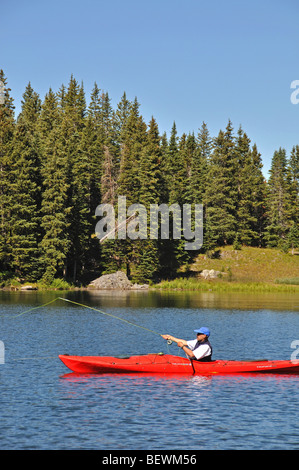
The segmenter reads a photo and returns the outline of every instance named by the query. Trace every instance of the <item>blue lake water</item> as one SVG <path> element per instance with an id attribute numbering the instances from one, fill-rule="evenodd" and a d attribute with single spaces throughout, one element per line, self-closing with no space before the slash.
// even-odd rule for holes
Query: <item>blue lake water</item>
<path id="1" fill-rule="evenodd" d="M 73 375 L 58 358 L 58 354 L 99 355 L 116 355 L 160 352 L 183 355 L 174 343 L 170 346 L 158 335 L 88 309 L 58 300 L 46 307 L 18 316 L 22 312 L 61 296 L 102 310 L 159 333 L 169 333 L 185 339 L 194 338 L 193 329 L 207 325 L 211 330 L 211 341 L 214 351 L 214 359 L 289 359 L 294 350 L 290 345 L 299 338 L 299 295 L 266 295 L 254 296 L 230 294 L 162 293 L 91 293 L 87 292 L 51 293 L 16 293 L 0 292 L 0 339 L 5 347 L 5 363 L 0 365 L 0 416 L 1 422 L 0 449 L 105 450 L 208 450 L 277 449 L 290 450 L 299 448 L 299 376 L 260 375 L 248 376 L 171 376 L 137 375 Z"/>

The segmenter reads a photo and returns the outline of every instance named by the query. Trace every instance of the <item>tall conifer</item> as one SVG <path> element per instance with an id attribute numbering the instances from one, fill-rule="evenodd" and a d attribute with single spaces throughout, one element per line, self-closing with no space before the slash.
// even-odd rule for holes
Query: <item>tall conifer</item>
<path id="1" fill-rule="evenodd" d="M 70 239 L 71 243 L 68 260 L 69 278 L 75 282 L 79 279 L 86 262 L 86 254 L 89 248 L 89 239 L 90 235 L 89 224 L 90 221 L 88 217 L 90 212 L 89 201 L 89 159 L 87 154 L 82 150 L 82 142 L 85 124 L 86 104 L 83 84 L 79 85 L 72 75 L 65 96 L 65 109 L 62 124 L 68 142 L 67 149 L 67 153 L 69 169 L 69 208 L 70 206 L 69 231 Z"/>
<path id="2" fill-rule="evenodd" d="M 225 133 L 221 130 L 214 142 L 214 149 L 211 155 L 207 178 L 208 182 L 206 188 L 205 194 L 206 216 L 206 246 L 212 247 L 218 244 L 220 245 L 232 243 L 236 235 L 237 223 L 236 213 L 237 205 L 237 188 L 236 184 L 237 166 L 237 161 L 235 149 L 235 139 L 232 132 L 233 130 L 231 122 L 229 120 Z"/>
<path id="3" fill-rule="evenodd" d="M 9 245 L 10 221 L 10 214 L 9 193 L 10 195 L 9 179 L 11 168 L 11 161 L 12 143 L 15 125 L 14 116 L 14 109 L 13 100 L 10 95 L 10 88 L 7 87 L 7 82 L 2 68 L 0 71 L 0 84 L 1 88 L 0 105 L 0 272 L 9 271 L 11 268 L 10 264 L 11 248 Z"/>
<path id="4" fill-rule="evenodd" d="M 174 122 L 173 124 L 169 141 L 167 158 L 168 168 L 169 204 L 176 203 L 182 205 L 184 202 L 184 191 L 186 180 L 186 174 L 184 161 L 181 153 L 179 147 L 179 138 L 177 132 L 176 123 Z M 181 147 L 184 147 L 184 142 L 181 141 Z"/>
<path id="5" fill-rule="evenodd" d="M 288 189 L 290 201 L 290 215 L 295 224 L 299 225 L 299 145 L 295 145 L 292 149 L 288 162 L 287 167 L 287 173 Z"/>
<path id="6" fill-rule="evenodd" d="M 240 128 L 238 132 L 238 137 L 236 145 L 236 153 L 238 161 L 238 175 L 236 179 L 236 183 L 238 188 L 238 203 L 237 208 L 238 230 L 239 239 L 242 243 L 250 245 L 261 246 L 264 224 L 265 188 L 264 178 L 262 172 L 262 163 L 256 145 L 254 145 L 252 151 L 250 147 L 250 140 L 245 132 Z"/>
<path id="7" fill-rule="evenodd" d="M 140 106 L 136 98 L 135 99 L 131 107 L 130 112 L 123 131 L 123 143 L 121 151 L 120 172 L 118 183 L 118 195 L 127 197 L 127 204 L 137 203 L 140 195 L 140 186 L 139 167 L 144 144 L 146 140 L 146 125 L 138 110 Z"/>
<path id="8" fill-rule="evenodd" d="M 160 139 L 158 126 L 153 116 L 150 122 L 145 143 L 144 148 L 141 154 L 139 173 L 140 189 L 140 194 L 139 203 L 143 204 L 147 210 L 147 214 L 150 214 L 150 204 L 160 204 L 161 200 L 162 185 L 161 164 L 161 158 Z M 146 282 L 151 281 L 159 268 L 159 247 L 158 240 L 150 240 L 149 219 L 147 221 L 147 229 L 145 235 L 146 239 L 136 241 L 133 246 L 135 262 L 135 277 L 138 282 Z"/>
<path id="9" fill-rule="evenodd" d="M 287 238 L 287 242 L 286 247 L 290 249 L 293 255 L 295 250 L 295 249 L 299 247 L 299 145 L 295 145 L 292 149 L 288 162 L 287 167 L 287 181 L 289 198 L 290 208 L 290 225 L 289 232 Z"/>
<path id="10" fill-rule="evenodd" d="M 265 230 L 265 238 L 268 246 L 275 247 L 282 247 L 286 242 L 288 232 L 290 228 L 291 211 L 290 196 L 287 178 L 287 159 L 285 149 L 279 147 L 279 150 L 274 152 L 271 164 L 270 175 L 268 182 L 267 193 L 267 224 Z"/>
<path id="11" fill-rule="evenodd" d="M 190 170 L 189 181 L 189 190 L 188 199 L 190 203 L 197 204 L 203 203 L 206 189 L 206 185 L 208 184 L 207 178 L 208 164 L 210 157 L 212 145 L 211 139 L 209 133 L 207 126 L 205 122 L 204 122 L 199 130 L 197 138 L 197 144 L 192 154 Z"/>
<path id="12" fill-rule="evenodd" d="M 23 95 L 22 106 L 22 110 L 18 118 L 14 137 L 10 178 L 11 237 L 10 241 L 12 249 L 12 264 L 17 275 L 21 278 L 25 278 L 31 280 L 35 280 L 40 276 L 39 249 L 39 244 L 41 240 L 40 221 L 41 197 L 40 156 L 40 143 L 37 128 L 37 124 L 41 106 L 41 102 L 37 93 L 33 89 L 29 83 Z"/>
<path id="13" fill-rule="evenodd" d="M 69 226 L 69 214 L 70 210 L 68 196 L 69 185 L 68 176 L 68 164 L 65 146 L 60 132 L 62 117 L 55 94 L 50 89 L 43 102 L 39 122 L 39 130 L 41 138 L 42 164 L 41 163 L 42 186 L 41 226 L 43 230 L 43 237 L 41 243 L 41 260 L 43 264 L 43 280 L 50 285 L 56 276 L 63 277 L 66 273 L 66 259 L 70 247 Z"/>

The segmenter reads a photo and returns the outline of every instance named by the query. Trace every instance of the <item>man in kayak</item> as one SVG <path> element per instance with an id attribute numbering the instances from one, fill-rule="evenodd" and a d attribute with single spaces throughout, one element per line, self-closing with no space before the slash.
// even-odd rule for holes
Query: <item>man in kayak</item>
<path id="1" fill-rule="evenodd" d="M 199 328 L 201 329 L 194 330 L 197 335 L 197 339 L 188 341 L 181 339 L 176 338 L 169 334 L 161 335 L 164 339 L 173 341 L 177 343 L 178 347 L 181 347 L 185 353 L 189 356 L 190 359 L 205 362 L 210 362 L 212 359 L 212 347 L 208 339 L 210 335 L 210 330 L 205 327 Z"/>

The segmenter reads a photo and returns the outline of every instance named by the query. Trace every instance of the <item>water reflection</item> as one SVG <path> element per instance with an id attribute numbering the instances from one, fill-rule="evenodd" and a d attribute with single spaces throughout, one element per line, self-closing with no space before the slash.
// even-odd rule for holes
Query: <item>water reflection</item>
<path id="1" fill-rule="evenodd" d="M 189 382 L 200 384 L 211 380 L 213 376 L 196 376 L 180 374 L 139 373 L 127 374 L 122 373 L 120 374 L 115 373 L 111 374 L 83 374 L 72 372 L 60 376 L 60 380 L 72 383 L 84 383 L 91 386 L 95 386 L 100 383 L 105 384 L 113 382 L 114 385 L 121 385 L 131 381 L 135 383 L 140 384 L 145 381 L 162 382 L 160 381 L 171 382 L 182 382 L 185 386 Z"/>
<path id="2" fill-rule="evenodd" d="M 162 381 L 175 383 L 179 382 L 184 384 L 185 386 L 189 384 L 199 386 L 204 385 L 214 380 L 225 383 L 242 382 L 250 380 L 267 381 L 273 381 L 273 379 L 278 382 L 295 381 L 299 382 L 299 374 L 278 374 L 273 373 L 269 374 L 263 373 L 244 373 L 226 374 L 196 375 L 151 373 L 138 373 L 126 374 L 122 373 L 90 374 L 83 374 L 72 372 L 63 375 L 59 377 L 61 381 L 65 381 L 72 384 L 86 384 L 92 386 L 96 386 L 100 383 L 105 384 L 113 382 L 114 385 L 121 385 L 127 383 L 128 381 L 140 384 L 145 381 L 162 382 Z"/>
<path id="3" fill-rule="evenodd" d="M 287 310 L 299 312 L 299 293 L 234 293 L 196 292 L 160 291 L 153 289 L 154 290 L 118 291 L 91 291 L 87 290 L 62 292 L 22 291 L 11 292 L 5 291 L 0 291 L 0 299 L 1 303 L 6 305 L 17 304 L 25 309 L 27 305 L 41 305 L 58 297 L 63 297 L 92 306 L 111 308 L 121 307 L 136 308 L 154 308 L 159 307 L 196 309 L 194 308 L 215 309 L 262 309 Z M 65 304 L 61 299 L 46 308 L 51 309 Z"/>
<path id="4" fill-rule="evenodd" d="M 231 293 L 199 292 L 168 292 L 151 290 L 147 292 L 132 291 L 119 291 L 115 292 L 107 291 L 90 291 L 82 292 L 82 298 L 96 304 L 115 306 L 171 307 L 182 308 L 210 308 L 233 309 L 263 309 L 265 308 L 297 310 L 299 313 L 299 294 L 281 293 Z"/>

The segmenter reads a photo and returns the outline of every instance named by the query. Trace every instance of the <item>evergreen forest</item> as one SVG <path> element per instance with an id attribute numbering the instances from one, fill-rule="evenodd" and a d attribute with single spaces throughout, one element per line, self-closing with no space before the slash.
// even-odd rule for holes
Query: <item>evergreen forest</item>
<path id="1" fill-rule="evenodd" d="M 87 103 L 83 86 L 72 75 L 67 86 L 63 85 L 58 91 L 49 90 L 43 100 L 29 83 L 24 91 L 20 113 L 16 118 L 13 98 L 4 72 L 0 69 L 0 80 L 4 86 L 0 104 L 0 281 L 11 278 L 32 282 L 41 280 L 49 285 L 56 279 L 63 279 L 76 285 L 85 285 L 101 274 L 123 269 L 136 282 L 145 283 L 175 277 L 179 266 L 191 262 L 198 253 L 184 250 L 183 240 L 120 239 L 108 240 L 101 244 L 95 233 L 95 227 L 98 219 L 95 214 L 96 207 L 102 203 L 116 204 L 118 196 L 126 196 L 127 204 L 139 203 L 147 207 L 151 204 L 204 204 L 204 236 L 201 251 L 210 254 L 223 245 L 269 247 L 289 251 L 299 246 L 299 146 L 295 141 L 289 156 L 284 148 L 277 149 L 273 155 L 268 181 L 263 174 L 262 157 L 256 145 L 240 126 L 236 131 L 228 118 L 227 126 L 215 136 L 211 136 L 206 122 L 199 123 L 197 133 L 178 135 L 175 121 L 168 135 L 161 133 L 154 117 L 147 123 L 142 116 L 137 98 L 130 102 L 125 92 L 114 109 L 108 92 L 102 90 L 95 83 Z"/>

